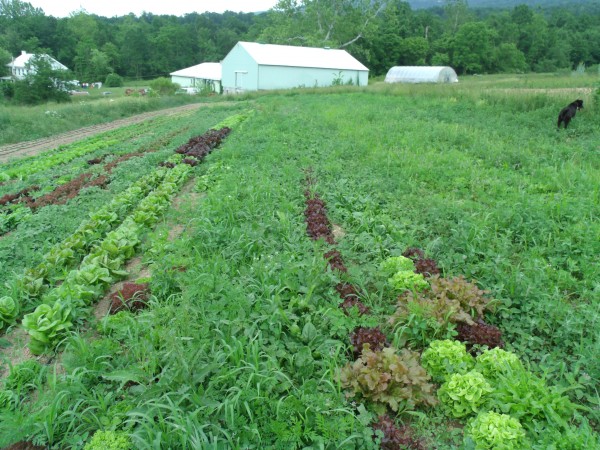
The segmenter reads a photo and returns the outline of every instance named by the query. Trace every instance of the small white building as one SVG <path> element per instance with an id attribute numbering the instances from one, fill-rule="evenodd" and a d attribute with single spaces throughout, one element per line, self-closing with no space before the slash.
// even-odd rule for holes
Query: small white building
<path id="1" fill-rule="evenodd" d="M 193 87 L 201 90 L 205 88 L 209 88 L 214 92 L 220 93 L 221 81 L 221 63 L 210 62 L 206 62 L 170 73 L 172 82 L 178 84 L 184 88 Z"/>
<path id="2" fill-rule="evenodd" d="M 453 68 L 446 66 L 397 66 L 390 68 L 385 78 L 385 83 L 454 83 L 459 81 L 456 73 Z"/>
<path id="3" fill-rule="evenodd" d="M 247 91 L 296 88 L 297 87 L 320 87 L 341 84 L 350 84 L 358 86 L 367 86 L 369 69 L 344 50 L 337 49 L 304 47 L 242 42 L 238 42 L 222 61 L 222 84 L 224 93 L 235 93 Z"/>
<path id="4" fill-rule="evenodd" d="M 32 65 L 32 57 L 38 56 L 47 60 L 50 64 L 53 70 L 68 70 L 68 68 L 64 65 L 53 58 L 46 54 L 37 55 L 28 53 L 26 51 L 22 51 L 18 57 L 14 58 L 12 62 L 6 65 L 10 68 L 12 78 L 20 80 L 30 73 L 35 73 L 35 69 Z"/>

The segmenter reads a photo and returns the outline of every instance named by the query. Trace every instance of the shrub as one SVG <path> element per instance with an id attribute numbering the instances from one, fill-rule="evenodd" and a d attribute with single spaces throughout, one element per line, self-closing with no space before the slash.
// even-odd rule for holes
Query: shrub
<path id="1" fill-rule="evenodd" d="M 466 429 L 466 441 L 472 440 L 475 445 L 476 450 L 494 449 L 515 450 L 519 450 L 527 447 L 525 440 L 525 431 L 518 420 L 506 414 L 499 414 L 495 412 L 485 412 L 478 415 L 474 420 L 470 422 Z"/>
<path id="2" fill-rule="evenodd" d="M 179 85 L 173 82 L 168 78 L 164 77 L 160 77 L 150 82 L 150 87 L 153 91 L 157 92 L 161 95 L 171 95 L 175 93 L 179 87 Z"/>
<path id="3" fill-rule="evenodd" d="M 465 373 L 473 368 L 475 361 L 473 357 L 467 353 L 466 348 L 464 344 L 454 340 L 438 340 L 432 342 L 429 347 L 422 353 L 421 361 L 423 366 L 435 381 L 443 381 L 448 376 L 454 373 Z"/>
<path id="4" fill-rule="evenodd" d="M 115 73 L 111 73 L 107 75 L 107 76 L 104 83 L 104 86 L 109 87 L 122 87 L 124 83 L 123 78 L 119 75 Z"/>
<path id="5" fill-rule="evenodd" d="M 438 391 L 438 398 L 453 417 L 464 417 L 474 413 L 477 413 L 486 402 L 489 395 L 493 390 L 489 383 L 481 373 L 473 370 L 464 374 L 456 373 L 449 376 L 447 380 Z"/>
<path id="6" fill-rule="evenodd" d="M 436 398 L 432 395 L 433 385 L 429 383 L 430 377 L 419 363 L 418 354 L 404 348 L 398 355 L 395 348 L 389 347 L 377 352 L 373 352 L 367 343 L 363 349 L 361 357 L 343 368 L 340 374 L 340 380 L 343 387 L 352 389 L 346 396 L 352 397 L 358 393 L 366 399 L 386 404 L 394 411 L 398 411 L 401 407 L 411 409 L 420 404 L 432 405 L 436 403 Z"/>

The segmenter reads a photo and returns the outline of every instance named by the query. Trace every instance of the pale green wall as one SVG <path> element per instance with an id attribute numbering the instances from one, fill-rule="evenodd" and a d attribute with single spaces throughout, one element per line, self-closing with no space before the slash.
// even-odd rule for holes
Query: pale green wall
<path id="1" fill-rule="evenodd" d="M 224 93 L 231 93 L 247 91 L 253 91 L 258 89 L 258 65 L 240 45 L 236 44 L 232 50 L 228 54 L 222 62 L 222 84 Z"/>
<path id="2" fill-rule="evenodd" d="M 224 93 L 231 93 L 247 91 L 275 89 L 282 89 L 299 87 L 330 86 L 341 71 L 342 81 L 345 85 L 350 78 L 355 86 L 358 80 L 359 86 L 366 86 L 368 82 L 368 71 L 329 69 L 281 66 L 258 66 L 244 48 L 237 43 L 222 62 L 222 84 Z M 236 85 L 236 71 L 246 71 L 242 74 L 238 72 Z"/>
<path id="3" fill-rule="evenodd" d="M 334 82 L 334 80 L 340 78 L 343 84 L 347 84 L 350 79 L 355 86 L 358 82 L 360 86 L 366 86 L 368 82 L 368 72 L 366 71 L 313 68 L 278 66 L 259 66 L 259 80 L 258 89 L 280 89 L 300 87 L 316 87 L 331 86 Z"/>

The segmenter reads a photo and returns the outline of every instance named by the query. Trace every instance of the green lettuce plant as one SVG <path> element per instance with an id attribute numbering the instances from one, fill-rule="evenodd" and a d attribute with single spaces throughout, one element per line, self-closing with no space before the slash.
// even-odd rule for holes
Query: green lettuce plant
<path id="1" fill-rule="evenodd" d="M 428 288 L 429 286 L 423 275 L 410 271 L 401 271 L 396 273 L 388 279 L 389 284 L 397 291 L 421 291 Z"/>
<path id="2" fill-rule="evenodd" d="M 491 411 L 481 413 L 467 425 L 465 432 L 466 441 L 472 440 L 476 450 L 498 449 L 509 450 L 519 450 L 527 447 L 525 431 L 518 420 L 508 415 Z"/>
<path id="3" fill-rule="evenodd" d="M 132 448 L 131 442 L 126 434 L 122 432 L 112 431 L 102 431 L 100 430 L 95 432 L 90 441 L 84 446 L 84 450 L 128 450 Z"/>
<path id="4" fill-rule="evenodd" d="M 523 366 L 517 355 L 511 352 L 506 351 L 500 348 L 495 348 L 486 350 L 477 356 L 475 368 L 489 380 L 495 380 L 499 374 L 506 374 L 514 372 L 521 372 L 525 371 Z"/>
<path id="5" fill-rule="evenodd" d="M 422 274 L 415 273 L 415 266 L 412 260 L 403 256 L 397 256 L 395 257 L 390 257 L 383 261 L 380 266 L 380 271 L 384 276 L 388 278 L 388 283 L 397 291 L 402 291 L 409 290 L 409 291 L 426 289 L 429 285 Z"/>
<path id="6" fill-rule="evenodd" d="M 25 330 L 29 333 L 30 337 L 29 347 L 32 353 L 38 355 L 55 348 L 60 341 L 64 338 L 73 325 L 71 321 L 71 305 L 58 301 L 52 306 L 46 304 L 42 304 L 37 307 L 35 311 L 24 316 L 22 324 Z"/>
<path id="7" fill-rule="evenodd" d="M 395 257 L 390 257 L 384 260 L 380 265 L 380 272 L 386 277 L 391 277 L 398 272 L 405 271 L 411 272 L 415 270 L 415 266 L 413 261 L 409 258 L 402 256 L 397 256 Z"/>
<path id="8" fill-rule="evenodd" d="M 453 417 L 464 417 L 478 412 L 485 404 L 489 395 L 493 392 L 493 388 L 484 377 L 481 373 L 473 370 L 464 374 L 456 373 L 449 376 L 446 382 L 442 385 L 438 391 L 438 397 L 441 402 Z"/>
<path id="9" fill-rule="evenodd" d="M 6 326 L 8 326 L 14 323 L 19 311 L 17 303 L 12 297 L 4 296 L 0 298 L 0 331 Z"/>
<path id="10" fill-rule="evenodd" d="M 431 342 L 430 346 L 424 351 L 421 358 L 421 362 L 423 366 L 435 381 L 443 381 L 448 376 L 454 373 L 465 373 L 473 368 L 475 363 L 474 359 L 466 350 L 466 345 L 458 341 L 447 339 L 445 340 L 438 340 Z"/>

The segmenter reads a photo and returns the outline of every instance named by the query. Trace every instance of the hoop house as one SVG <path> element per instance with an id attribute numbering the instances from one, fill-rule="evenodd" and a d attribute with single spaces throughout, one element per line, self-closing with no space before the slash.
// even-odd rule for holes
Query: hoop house
<path id="1" fill-rule="evenodd" d="M 451 67 L 445 66 L 396 66 L 389 69 L 384 82 L 391 83 L 454 83 L 459 81 L 456 73 Z"/>

